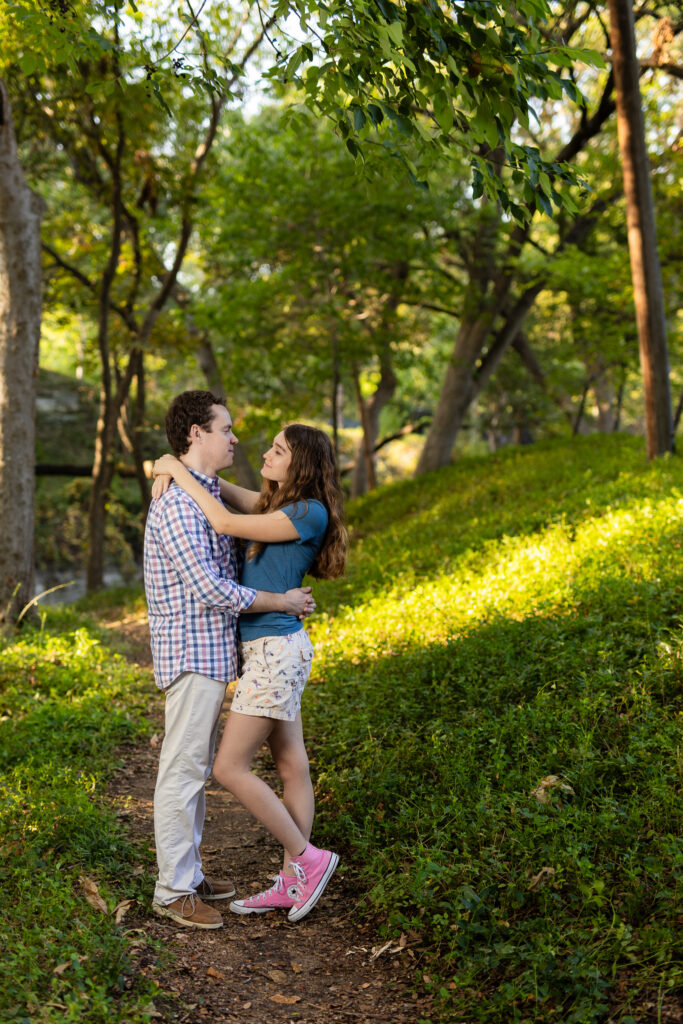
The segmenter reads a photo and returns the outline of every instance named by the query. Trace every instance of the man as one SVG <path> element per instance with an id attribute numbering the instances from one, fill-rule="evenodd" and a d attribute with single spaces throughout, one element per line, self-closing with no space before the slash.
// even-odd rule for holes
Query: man
<path id="1" fill-rule="evenodd" d="M 237 584 L 238 558 L 233 538 L 216 535 L 198 506 L 180 487 L 172 486 L 150 508 L 145 531 L 145 582 L 156 684 L 165 692 L 165 734 L 160 757 L 154 801 L 155 836 L 159 873 L 153 900 L 153 912 L 184 926 L 206 929 L 220 928 L 224 920 L 212 904 L 232 897 L 236 892 L 230 880 L 210 880 L 204 876 L 199 852 L 205 815 L 205 785 L 210 773 L 220 713 L 227 683 L 238 676 L 236 637 L 237 615 L 276 610 L 301 617 L 315 609 L 310 587 L 292 589 L 283 595 L 253 590 Z M 173 400 L 166 418 L 166 434 L 174 453 L 211 494 L 220 497 L 218 471 L 232 465 L 235 437 L 230 416 L 221 399 L 206 391 L 186 391 Z"/>

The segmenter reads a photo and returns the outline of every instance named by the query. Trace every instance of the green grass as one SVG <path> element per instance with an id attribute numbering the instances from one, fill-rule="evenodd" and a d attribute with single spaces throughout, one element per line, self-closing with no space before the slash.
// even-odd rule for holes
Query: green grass
<path id="1" fill-rule="evenodd" d="M 359 911 L 373 914 L 388 937 L 406 934 L 417 958 L 400 960 L 436 998 L 423 1022 L 540 1022 L 629 1024 L 652 1018 L 682 991 L 683 961 L 681 908 L 683 739 L 683 465 L 677 457 L 647 465 L 640 440 L 617 436 L 539 445 L 463 461 L 439 473 L 379 490 L 349 508 L 353 556 L 345 580 L 315 585 L 320 612 L 311 626 L 317 653 L 303 711 L 318 794 L 316 836 L 337 845 L 358 885 Z M 94 877 L 111 909 L 123 897 L 142 897 L 132 872 L 150 853 L 130 846 L 101 798 L 115 745 L 144 736 L 141 709 L 150 696 L 149 676 L 132 671 L 80 611 L 50 612 L 45 629 L 26 631 L 0 651 L 2 832 L 0 1020 L 143 1022 L 154 991 L 131 967 L 130 935 L 84 901 L 79 876 Z M 559 779 L 542 804 L 533 793 L 551 774 Z"/>
<path id="2" fill-rule="evenodd" d="M 148 729 L 142 714 L 149 696 L 149 676 L 132 668 L 106 645 L 100 632 L 80 612 L 51 610 L 49 627 L 27 629 L 0 648 L 0 828 L 3 838 L 0 856 L 0 945 L 0 1020 L 11 1022 L 146 1022 L 154 988 L 135 972 L 125 920 L 117 926 L 112 910 L 124 899 L 144 898 L 140 866 L 148 870 L 149 851 L 136 848 L 120 831 L 115 816 L 103 800 L 103 788 L 112 771 L 114 749 L 122 743 L 143 739 Z M 107 905 L 107 915 L 88 904 L 80 878 L 93 879 Z"/>
<path id="3" fill-rule="evenodd" d="M 582 1022 L 637 1020 L 644 1004 L 670 999 L 683 980 L 680 879 L 683 872 L 682 749 L 683 466 L 677 458 L 646 465 L 640 440 L 612 437 L 510 450 L 374 493 L 355 505 L 350 516 L 356 550 L 345 583 L 317 586 L 317 601 L 328 612 L 314 627 L 314 678 L 305 710 L 327 838 L 346 847 L 347 863 L 360 873 L 368 911 L 381 915 L 387 934 L 419 936 L 427 949 L 425 972 L 437 1001 L 432 1020 Z M 532 794 L 549 774 L 571 789 L 551 788 L 545 804 Z"/>

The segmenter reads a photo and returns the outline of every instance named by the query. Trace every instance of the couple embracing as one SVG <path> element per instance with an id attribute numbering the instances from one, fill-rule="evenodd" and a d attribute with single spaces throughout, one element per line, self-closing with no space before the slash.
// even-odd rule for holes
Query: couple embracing
<path id="1" fill-rule="evenodd" d="M 222 399 L 206 391 L 186 391 L 173 401 L 166 418 L 166 433 L 175 456 L 164 456 L 155 463 L 153 497 L 145 531 L 145 582 L 156 683 L 165 692 L 165 731 L 154 798 L 154 827 L 159 873 L 153 900 L 153 912 L 188 927 L 218 929 L 224 922 L 217 908 L 230 899 L 229 910 L 241 915 L 283 909 L 291 922 L 301 919 L 316 905 L 338 863 L 338 855 L 310 843 L 314 812 L 314 797 L 302 731 L 301 696 L 310 672 L 313 648 L 301 621 L 316 608 L 310 587 L 300 586 L 306 572 L 318 578 L 335 578 L 344 572 L 347 542 L 342 516 L 342 498 L 332 446 L 324 432 L 298 423 L 283 428 L 265 454 L 260 493 L 225 482 L 216 474 L 232 464 L 235 438 L 229 413 Z M 283 847 L 282 869 L 269 889 L 239 900 L 231 880 L 210 879 L 203 875 L 200 849 L 205 813 L 205 785 L 211 773 L 267 828 Z M 264 743 L 268 744 L 283 786 L 282 800 L 251 769 L 252 758 Z M 214 749 L 226 684 L 239 678 L 215 761 Z M 234 538 L 249 542 L 243 559 Z"/>

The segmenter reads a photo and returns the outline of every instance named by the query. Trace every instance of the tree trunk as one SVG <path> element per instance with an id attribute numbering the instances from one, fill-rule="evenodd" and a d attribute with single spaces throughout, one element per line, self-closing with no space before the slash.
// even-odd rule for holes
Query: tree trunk
<path id="1" fill-rule="evenodd" d="M 645 416 L 648 458 L 652 458 L 673 450 L 673 429 L 664 303 L 656 236 L 655 218 L 639 84 L 639 68 L 636 51 L 632 0 L 608 0 L 610 20 L 610 37 L 617 104 L 617 124 L 627 209 L 628 235 L 645 402 Z"/>
<path id="2" fill-rule="evenodd" d="M 119 412 L 118 423 L 118 431 L 122 444 L 134 461 L 134 474 L 137 479 L 140 491 L 142 514 L 146 519 L 151 499 L 149 482 L 146 474 L 142 448 L 142 443 L 144 431 L 145 387 L 144 362 L 144 353 L 140 350 L 136 353 L 133 375 L 137 382 L 136 399 L 131 411 L 131 405 L 130 396 Z"/>
<path id="3" fill-rule="evenodd" d="M 473 371 L 489 333 L 493 314 L 488 314 L 473 320 L 466 320 L 461 324 L 445 376 L 435 414 L 415 471 L 417 475 L 445 466 L 450 460 L 454 443 L 472 399 Z"/>
<path id="4" fill-rule="evenodd" d="M 592 389 L 597 415 L 597 430 L 602 433 L 612 433 L 615 415 L 616 395 L 609 373 L 609 369 L 602 356 L 598 355 L 595 359 L 584 361 L 587 372 L 592 381 Z"/>
<path id="5" fill-rule="evenodd" d="M 475 244 L 475 254 L 479 252 L 479 267 L 475 261 L 470 269 L 470 282 L 461 324 L 447 371 L 435 415 L 416 469 L 416 475 L 446 465 L 450 460 L 453 445 L 470 404 L 480 388 L 473 386 L 476 365 L 498 316 L 504 313 L 519 254 L 527 239 L 530 225 L 514 229 L 499 272 L 494 277 L 491 237 L 496 235 L 484 215 Z M 596 110 L 592 116 L 583 118 L 573 137 L 557 154 L 557 161 L 571 161 L 598 134 L 614 110 L 611 94 L 614 83 L 610 75 Z M 592 227 L 597 215 L 609 202 L 598 201 L 590 214 L 579 218 L 559 247 L 558 252 L 569 242 L 576 244 Z M 501 360 L 500 344 L 494 342 L 489 349 L 495 353 L 495 364 Z M 489 279 L 481 271 L 481 265 L 489 267 Z M 505 339 L 508 345 L 513 339 L 507 331 Z M 487 294 L 486 285 L 494 284 Z M 499 340 L 505 336 L 499 330 Z"/>
<path id="6" fill-rule="evenodd" d="M 41 314 L 41 254 L 40 225 L 44 203 L 27 185 L 18 158 L 7 88 L 0 80 L 0 520 L 3 532 L 3 542 L 0 548 L 0 620 L 10 624 L 32 596 L 34 540 L 35 434 L 35 401 Z"/>
<path id="7" fill-rule="evenodd" d="M 197 343 L 197 359 L 207 382 L 207 386 L 216 396 L 228 400 L 223 386 L 220 370 L 209 338 L 203 337 Z M 232 468 L 238 485 L 250 490 L 259 491 L 261 486 L 259 479 L 251 464 L 244 448 L 239 443 L 234 449 L 234 459 Z"/>
<path id="8" fill-rule="evenodd" d="M 332 356 L 332 372 L 331 393 L 330 397 L 331 405 L 332 441 L 336 461 L 339 465 L 339 435 L 342 419 L 342 407 L 343 397 L 336 325 L 332 325 L 332 342 L 331 346 Z"/>
<path id="9" fill-rule="evenodd" d="M 518 333 L 526 316 L 542 288 L 542 284 L 532 286 L 523 293 L 507 316 L 492 342 L 486 355 L 480 360 L 485 342 L 489 336 L 493 322 L 503 311 L 511 281 L 507 275 L 499 280 L 491 307 L 474 320 L 464 321 L 458 333 L 453 355 L 448 367 L 434 419 L 416 469 L 416 475 L 444 466 L 448 463 L 455 440 L 471 404 L 494 373 L 504 354 Z"/>
<path id="10" fill-rule="evenodd" d="M 376 390 L 368 402 L 364 401 L 357 386 L 357 397 L 363 428 L 363 435 L 356 452 L 351 481 L 351 497 L 357 497 L 376 487 L 375 466 L 374 458 L 379 428 L 379 419 L 382 409 L 392 398 L 397 386 L 397 382 L 391 363 L 390 351 L 386 348 L 380 356 L 380 380 Z"/>
<path id="11" fill-rule="evenodd" d="M 119 403 L 113 395 L 111 356 L 109 341 L 111 292 L 120 257 L 123 221 L 122 187 L 120 170 L 124 144 L 124 137 L 119 116 L 116 154 L 111 168 L 113 186 L 111 240 L 109 256 L 101 278 L 98 296 L 98 343 L 101 373 L 99 414 L 96 435 L 92 482 L 89 503 L 88 526 L 88 548 L 86 572 L 86 587 L 89 594 L 103 586 L 104 566 L 105 531 L 109 491 L 114 472 L 114 458 L 113 445 L 116 435 L 119 411 L 129 392 L 124 390 Z M 131 354 L 128 372 L 129 384 L 133 358 Z M 120 382 L 116 389 L 117 395 L 123 391 Z"/>
<path id="12" fill-rule="evenodd" d="M 496 272 L 494 264 L 497 238 L 501 227 L 500 213 L 491 207 L 485 204 L 480 211 L 479 222 L 468 261 L 469 283 L 465 296 L 461 321 L 433 419 L 415 471 L 415 476 L 447 465 L 458 433 L 477 390 L 472 385 L 479 359 L 497 317 L 504 312 L 512 280 L 511 273 L 505 268 Z M 513 264 L 528 233 L 528 228 L 516 228 L 513 232 L 508 252 L 508 263 Z"/>
<path id="13" fill-rule="evenodd" d="M 512 342 L 512 346 L 519 356 L 523 364 L 531 377 L 538 385 L 559 408 L 571 425 L 574 415 L 571 399 L 568 395 L 550 387 L 546 375 L 530 345 L 524 333 L 520 331 Z"/>

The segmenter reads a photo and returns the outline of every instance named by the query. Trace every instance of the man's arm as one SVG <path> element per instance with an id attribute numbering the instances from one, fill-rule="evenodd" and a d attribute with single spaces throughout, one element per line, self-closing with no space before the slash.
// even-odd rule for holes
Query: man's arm
<path id="1" fill-rule="evenodd" d="M 240 586 L 236 580 L 222 576 L 219 565 L 213 554 L 207 531 L 208 525 L 195 505 L 180 492 L 178 496 L 166 502 L 159 519 L 159 538 L 165 554 L 170 560 L 186 586 L 202 604 L 212 607 L 223 608 L 235 615 L 245 611 L 253 603 L 257 591 Z"/>
<path id="2" fill-rule="evenodd" d="M 308 586 L 289 590 L 283 594 L 264 591 L 257 591 L 255 600 L 241 614 L 275 611 L 281 612 L 301 618 L 308 616 L 315 610 L 315 601 L 312 595 L 312 588 Z"/>
<path id="3" fill-rule="evenodd" d="M 293 589 L 283 594 L 254 590 L 240 585 L 234 580 L 221 576 L 218 564 L 213 556 L 204 523 L 184 499 L 178 502 L 168 502 L 160 518 L 160 535 L 165 551 L 187 587 L 201 603 L 213 607 L 225 608 L 235 615 L 247 613 L 276 611 L 302 618 L 314 612 L 315 604 L 310 587 Z"/>

